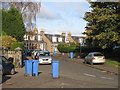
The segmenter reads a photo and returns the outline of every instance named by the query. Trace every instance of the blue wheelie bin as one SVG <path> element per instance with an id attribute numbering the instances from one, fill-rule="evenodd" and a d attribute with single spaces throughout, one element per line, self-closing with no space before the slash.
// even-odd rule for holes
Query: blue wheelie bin
<path id="1" fill-rule="evenodd" d="M 32 74 L 34 76 L 38 76 L 38 69 L 39 61 L 37 60 L 31 60 L 33 61 Z"/>
<path id="2" fill-rule="evenodd" d="M 52 64 L 52 74 L 53 78 L 58 78 L 59 76 L 59 61 L 53 61 Z"/>
<path id="3" fill-rule="evenodd" d="M 73 59 L 73 52 L 70 52 L 70 59 Z"/>
<path id="4" fill-rule="evenodd" d="M 28 75 L 32 76 L 32 60 L 24 60 L 25 64 L 25 75 L 27 76 Z"/>
<path id="5" fill-rule="evenodd" d="M 54 56 L 56 56 L 56 51 L 54 49 Z"/>

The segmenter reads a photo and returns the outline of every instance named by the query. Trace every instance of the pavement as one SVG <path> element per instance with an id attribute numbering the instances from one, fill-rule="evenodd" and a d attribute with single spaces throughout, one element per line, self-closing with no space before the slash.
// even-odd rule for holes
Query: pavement
<path id="1" fill-rule="evenodd" d="M 118 69 L 120 68 L 113 66 L 109 65 L 105 63 L 103 64 L 95 64 L 97 65 L 84 64 L 86 65 L 92 68 L 94 68 L 102 71 L 103 72 L 109 73 L 117 75 L 119 74 Z M 80 63 L 85 64 L 83 63 L 84 61 L 84 59 L 78 58 L 73 58 L 72 60 L 68 57 L 70 56 L 64 55 L 57 55 L 52 57 L 60 57 L 64 58 L 62 57 L 66 58 L 66 60 L 72 61 L 76 63 Z"/>

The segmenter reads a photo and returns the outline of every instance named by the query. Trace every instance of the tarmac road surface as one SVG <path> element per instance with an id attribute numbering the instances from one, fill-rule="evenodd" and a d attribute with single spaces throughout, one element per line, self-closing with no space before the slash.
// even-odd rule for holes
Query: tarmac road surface
<path id="1" fill-rule="evenodd" d="M 53 79 L 52 76 L 52 65 L 39 65 L 39 73 L 38 77 L 30 76 L 24 76 L 24 68 L 18 69 L 16 70 L 19 72 L 14 75 L 13 76 L 9 75 L 4 76 L 3 79 L 7 79 L 3 81 L 3 83 L 2 87 L 5 88 L 118 88 L 118 75 L 116 75 L 104 72 L 101 71 L 87 66 L 82 63 L 75 63 L 71 60 L 68 59 L 68 60 L 63 57 L 56 57 L 52 58 L 55 60 L 59 60 L 59 69 L 60 73 L 59 74 L 60 78 L 56 79 Z"/>

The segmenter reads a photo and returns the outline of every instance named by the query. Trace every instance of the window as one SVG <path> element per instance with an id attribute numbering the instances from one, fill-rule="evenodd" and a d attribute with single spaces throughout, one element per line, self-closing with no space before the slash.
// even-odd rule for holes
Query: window
<path id="1" fill-rule="evenodd" d="M 102 56 L 104 55 L 100 53 L 96 53 L 96 54 L 93 55 L 95 56 Z"/>

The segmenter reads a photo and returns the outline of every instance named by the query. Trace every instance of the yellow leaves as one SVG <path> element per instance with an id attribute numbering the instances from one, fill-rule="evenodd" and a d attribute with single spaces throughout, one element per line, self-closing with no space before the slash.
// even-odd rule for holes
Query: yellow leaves
<path id="1" fill-rule="evenodd" d="M 2 46 L 9 48 L 10 47 L 12 43 L 18 41 L 16 39 L 10 36 L 4 36 L 0 37 L 0 38 L 2 41 Z"/>

